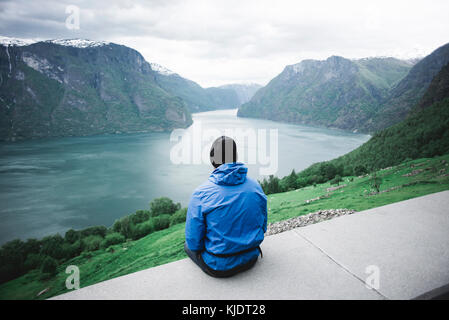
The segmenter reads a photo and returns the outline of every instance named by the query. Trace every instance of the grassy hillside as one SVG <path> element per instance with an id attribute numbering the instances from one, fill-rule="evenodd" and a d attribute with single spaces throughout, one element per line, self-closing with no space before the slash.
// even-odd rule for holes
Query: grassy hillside
<path id="1" fill-rule="evenodd" d="M 268 219 L 270 223 L 324 209 L 341 208 L 353 209 L 359 211 L 383 205 L 449 189 L 449 154 L 444 156 L 428 159 L 424 158 L 405 162 L 399 165 L 376 172 L 377 177 L 382 180 L 379 193 L 373 188 L 371 176 L 356 177 L 352 176 L 344 177 L 340 185 L 347 185 L 336 191 L 326 190 L 331 186 L 329 182 L 268 196 Z M 181 259 L 187 256 L 183 253 L 184 231 L 184 222 L 164 230 L 158 231 L 136 241 L 129 241 L 91 252 L 84 252 L 79 256 L 64 263 L 58 267 L 56 276 L 45 280 L 41 279 L 41 273 L 37 270 L 33 270 L 21 277 L 0 285 L 0 299 L 43 299 L 66 292 L 65 283 L 66 276 L 65 270 L 68 265 L 77 265 L 80 269 L 80 281 L 82 287 L 130 273 Z M 38 297 L 38 293 L 46 289 L 48 291 Z"/>
<path id="2" fill-rule="evenodd" d="M 404 121 L 385 130 L 375 135 L 366 143 L 357 149 L 340 158 L 331 162 L 336 165 L 342 165 L 349 170 L 358 166 L 362 166 L 368 170 L 375 169 L 399 163 L 408 158 L 412 159 L 425 156 L 432 156 L 442 154 L 449 152 L 449 116 L 449 97 L 443 101 L 436 103 L 427 109 L 417 113 Z"/>

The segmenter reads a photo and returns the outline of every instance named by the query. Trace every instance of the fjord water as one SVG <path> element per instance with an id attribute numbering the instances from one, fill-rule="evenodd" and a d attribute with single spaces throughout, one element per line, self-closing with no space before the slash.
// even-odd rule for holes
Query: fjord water
<path id="1" fill-rule="evenodd" d="M 0 144 L 0 244 L 15 238 L 40 237 L 58 232 L 62 235 L 70 228 L 78 229 L 93 225 L 110 226 L 116 219 L 139 209 L 147 209 L 150 200 L 156 197 L 167 196 L 186 206 L 193 190 L 207 178 L 212 168 L 210 164 L 173 164 L 170 160 L 170 151 L 177 143 L 170 141 L 170 133 L 137 133 L 129 134 L 44 139 Z M 236 117 L 237 110 L 222 110 L 193 114 L 194 123 L 186 132 L 192 132 L 200 126 L 202 130 L 219 129 L 224 133 L 224 129 L 278 129 L 278 170 L 275 174 L 280 177 L 290 173 L 292 169 L 301 170 L 315 162 L 328 160 L 348 152 L 368 140 L 369 136 L 335 130 L 279 123 L 263 120 Z M 258 164 L 249 166 L 249 176 L 260 179 Z"/>

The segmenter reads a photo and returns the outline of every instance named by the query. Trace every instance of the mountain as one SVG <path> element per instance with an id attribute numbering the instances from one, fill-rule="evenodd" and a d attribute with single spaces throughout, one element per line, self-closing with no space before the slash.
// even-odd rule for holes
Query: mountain
<path id="1" fill-rule="evenodd" d="M 154 63 L 151 63 L 151 67 L 156 73 L 156 81 L 158 85 L 171 94 L 182 98 L 191 112 L 196 112 L 230 108 L 236 108 L 241 105 L 241 101 L 237 91 L 233 88 L 221 87 L 217 87 L 203 88 L 198 84 L 171 71 L 166 68 Z"/>
<path id="2" fill-rule="evenodd" d="M 157 74 L 137 51 L 127 47 L 111 43 L 76 39 L 43 41 L 37 42 L 17 40 L 3 37 L 0 42 L 0 140 L 12 141 L 22 139 L 61 136 L 78 136 L 105 133 L 151 131 L 164 131 L 179 127 L 188 127 L 192 122 L 191 115 L 182 99 L 164 90 L 157 82 Z"/>
<path id="3" fill-rule="evenodd" d="M 366 127 L 368 131 L 373 132 L 390 126 L 404 119 L 410 111 L 421 99 L 435 76 L 436 76 L 443 66 L 449 63 L 449 43 L 437 49 L 414 65 L 406 77 L 399 82 L 391 91 L 385 102 L 381 106 L 372 120 L 367 122 Z"/>
<path id="4" fill-rule="evenodd" d="M 352 167 L 361 166 L 369 170 L 374 170 L 398 164 L 407 158 L 414 159 L 424 157 L 432 157 L 449 153 L 449 62 L 440 71 L 433 79 L 427 90 L 418 103 L 404 120 L 386 129 L 377 132 L 371 139 L 361 146 L 353 151 L 331 162 L 337 165 L 342 165 L 345 167 Z"/>
<path id="5" fill-rule="evenodd" d="M 358 131 L 364 131 L 364 124 L 375 115 L 379 106 L 387 97 L 390 89 L 406 76 L 412 66 L 411 63 L 392 58 L 369 58 L 357 60 L 351 60 L 337 56 L 333 56 L 324 61 L 310 60 L 304 60 L 297 64 L 288 66 L 266 86 L 257 91 L 251 100 L 240 107 L 237 116 L 246 117 L 254 117 L 303 124 L 307 124 Z"/>
<path id="6" fill-rule="evenodd" d="M 251 99 L 254 95 L 262 86 L 258 84 L 254 83 L 251 83 L 247 84 L 229 84 L 221 86 L 218 88 L 229 89 L 230 89 L 235 91 L 238 97 L 240 105 L 245 103 L 251 100 Z"/>
<path id="7" fill-rule="evenodd" d="M 424 95 L 421 99 L 418 105 L 413 109 L 411 114 L 418 112 L 430 106 L 435 103 L 443 100 L 449 96 L 449 64 L 448 64 L 442 68 L 439 73 L 435 76 Z"/>
<path id="8" fill-rule="evenodd" d="M 405 161 L 421 158 L 430 158 L 449 154 L 449 64 L 446 64 L 433 79 L 426 92 L 419 102 L 404 120 L 390 127 L 376 133 L 366 143 L 354 150 L 338 158 L 324 162 L 316 163 L 297 174 L 293 171 L 290 175 L 286 176 L 281 179 L 271 176 L 268 180 L 264 179 L 261 187 L 272 193 L 286 191 L 328 181 L 332 184 L 340 182 L 342 176 L 357 176 L 398 165 Z M 438 180 L 431 183 L 440 183 L 448 174 L 447 164 L 444 159 L 439 165 L 439 169 L 428 161 L 426 166 L 415 169 L 413 174 L 419 174 L 424 171 L 431 173 Z M 429 182 L 417 180 L 416 183 L 425 184 Z"/>
<path id="9" fill-rule="evenodd" d="M 209 87 L 205 89 L 207 93 L 212 101 L 212 105 L 214 106 L 214 109 L 228 109 L 233 108 L 231 109 L 238 108 L 241 104 L 239 98 L 236 91 L 231 89 L 218 87 Z"/>

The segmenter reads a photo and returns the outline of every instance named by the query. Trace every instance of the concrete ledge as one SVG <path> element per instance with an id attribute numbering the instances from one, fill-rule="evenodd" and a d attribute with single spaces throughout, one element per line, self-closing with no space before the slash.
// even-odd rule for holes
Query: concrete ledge
<path id="1" fill-rule="evenodd" d="M 431 291 L 449 285 L 449 192 L 446 191 L 365 211 L 267 237 L 262 246 L 264 258 L 259 260 L 253 269 L 231 278 L 221 279 L 211 278 L 205 274 L 188 259 L 178 261 L 113 279 L 58 296 L 52 299 L 409 299 L 422 296 Z M 379 289 L 366 288 L 365 281 L 369 274 L 365 273 L 368 266 L 376 266 L 379 271 Z"/>

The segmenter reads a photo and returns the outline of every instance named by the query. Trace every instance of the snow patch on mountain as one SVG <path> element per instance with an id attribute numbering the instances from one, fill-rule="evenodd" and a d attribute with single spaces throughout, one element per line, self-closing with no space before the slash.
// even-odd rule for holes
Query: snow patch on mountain
<path id="1" fill-rule="evenodd" d="M 29 39 L 23 39 L 0 36 L 0 45 L 7 46 L 25 46 L 38 42 L 37 40 Z"/>
<path id="2" fill-rule="evenodd" d="M 7 46 L 25 46 L 33 44 L 39 42 L 43 42 L 56 44 L 66 46 L 81 48 L 95 47 L 102 46 L 110 44 L 110 42 L 100 41 L 96 41 L 84 39 L 63 39 L 43 40 L 27 39 L 6 37 L 4 36 L 0 36 L 0 45 Z"/>
<path id="3" fill-rule="evenodd" d="M 108 45 L 110 44 L 110 42 L 100 41 L 96 41 L 84 39 L 56 39 L 52 40 L 48 40 L 44 42 L 46 42 L 60 45 L 64 46 L 68 46 L 72 47 L 81 48 L 96 47 Z"/>
<path id="4" fill-rule="evenodd" d="M 175 74 L 174 72 L 156 63 L 150 63 L 151 69 L 154 71 L 163 75 L 170 75 Z"/>

